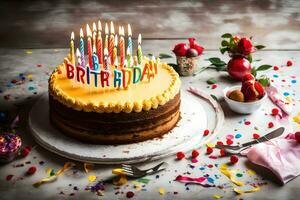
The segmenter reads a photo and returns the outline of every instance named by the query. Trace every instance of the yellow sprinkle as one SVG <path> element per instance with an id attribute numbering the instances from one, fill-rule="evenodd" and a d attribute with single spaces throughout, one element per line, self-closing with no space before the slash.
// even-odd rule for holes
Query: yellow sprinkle
<path id="1" fill-rule="evenodd" d="M 90 175 L 89 177 L 88 175 L 88 180 L 91 182 L 93 182 L 98 178 L 94 175 Z"/>
<path id="2" fill-rule="evenodd" d="M 50 175 L 50 174 L 52 170 L 52 168 L 48 167 L 47 167 L 45 171 L 46 173 L 46 174 Z"/>
<path id="3" fill-rule="evenodd" d="M 90 172 L 93 168 L 94 165 L 90 163 L 84 163 L 84 169 L 86 173 Z"/>
<path id="4" fill-rule="evenodd" d="M 25 54 L 31 55 L 32 53 L 33 52 L 29 50 L 25 52 L 27 53 Z"/>
<path id="5" fill-rule="evenodd" d="M 285 97 L 286 103 L 290 103 L 288 104 L 292 103 L 292 100 L 290 96 L 286 96 L 288 97 Z"/>
<path id="6" fill-rule="evenodd" d="M 255 175 L 256 173 L 254 170 L 248 169 L 247 172 L 249 175 Z"/>
<path id="7" fill-rule="evenodd" d="M 142 189 L 142 185 L 138 182 L 136 181 L 132 181 L 132 185 L 133 184 L 135 189 L 138 191 L 140 191 Z"/>
<path id="8" fill-rule="evenodd" d="M 159 191 L 160 196 L 161 195 L 165 195 L 165 191 L 166 192 L 164 188 L 160 188 Z"/>
<path id="9" fill-rule="evenodd" d="M 121 175 L 116 177 L 113 179 L 113 185 L 120 186 L 126 184 L 128 180 L 127 179 L 125 175 Z"/>
<path id="10" fill-rule="evenodd" d="M 220 199 L 224 197 L 220 195 L 219 195 L 214 195 L 213 198 L 218 199 Z"/>
<path id="11" fill-rule="evenodd" d="M 211 143 L 206 143 L 206 146 L 209 147 L 214 148 L 215 146 L 215 144 Z"/>
<path id="12" fill-rule="evenodd" d="M 298 113 L 298 115 L 293 117 L 294 122 L 298 123 L 299 125 L 300 123 L 300 113 Z"/>
<path id="13" fill-rule="evenodd" d="M 120 175 L 124 175 L 124 173 L 123 169 L 119 168 L 115 168 L 117 169 L 113 169 L 112 172 L 113 174 Z"/>
<path id="14" fill-rule="evenodd" d="M 256 192 L 260 191 L 260 187 L 258 186 L 257 186 L 252 189 L 246 190 L 242 190 L 235 188 L 233 189 L 235 193 L 236 192 L 237 194 L 250 193 Z"/>
<path id="15" fill-rule="evenodd" d="M 27 77 L 28 79 L 32 79 L 33 75 L 32 74 L 28 74 Z"/>

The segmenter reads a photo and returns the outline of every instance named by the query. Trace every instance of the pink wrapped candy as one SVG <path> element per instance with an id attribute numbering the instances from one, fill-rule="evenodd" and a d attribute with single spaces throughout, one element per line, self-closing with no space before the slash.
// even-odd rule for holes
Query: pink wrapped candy
<path id="1" fill-rule="evenodd" d="M 12 133 L 6 133 L 2 135 L 0 135 L 0 162 L 9 162 L 11 161 L 17 156 L 22 144 L 21 138 L 17 135 Z"/>

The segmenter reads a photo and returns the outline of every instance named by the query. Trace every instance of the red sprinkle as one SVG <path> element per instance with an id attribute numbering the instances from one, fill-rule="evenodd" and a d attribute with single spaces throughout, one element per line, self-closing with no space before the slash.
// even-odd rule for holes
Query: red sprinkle
<path id="1" fill-rule="evenodd" d="M 29 149 L 25 147 L 22 151 L 21 153 L 23 157 L 29 156 L 27 155 L 30 153 L 30 149 Z"/>
<path id="2" fill-rule="evenodd" d="M 230 158 L 230 162 L 233 164 L 237 163 L 239 159 L 236 155 L 232 155 Z"/>
<path id="3" fill-rule="evenodd" d="M 299 143 L 300 141 L 300 132 L 296 132 L 295 134 L 295 138 Z"/>
<path id="4" fill-rule="evenodd" d="M 206 166 L 209 168 L 213 168 L 214 165 L 210 164 Z"/>
<path id="5" fill-rule="evenodd" d="M 206 136 L 209 134 L 209 130 L 208 129 L 204 130 L 204 131 L 203 135 Z"/>
<path id="6" fill-rule="evenodd" d="M 246 125 L 250 125 L 252 123 L 249 121 L 245 121 L 244 124 Z"/>
<path id="7" fill-rule="evenodd" d="M 260 135 L 256 133 L 253 134 L 253 139 L 259 139 L 260 137 Z"/>
<path id="8" fill-rule="evenodd" d="M 199 152 L 197 150 L 193 150 L 192 153 L 192 158 L 197 158 L 199 156 Z"/>
<path id="9" fill-rule="evenodd" d="M 226 142 L 227 145 L 229 145 L 233 144 L 233 141 L 231 139 L 227 139 Z"/>
<path id="10" fill-rule="evenodd" d="M 272 115 L 275 116 L 279 114 L 279 109 L 275 108 L 273 108 L 272 111 Z"/>
<path id="11" fill-rule="evenodd" d="M 211 88 L 214 89 L 218 88 L 217 87 L 217 84 L 212 84 Z"/>
<path id="12" fill-rule="evenodd" d="M 290 60 L 288 60 L 286 65 L 288 66 L 292 66 L 293 64 L 294 63 Z"/>
<path id="13" fill-rule="evenodd" d="M 220 149 L 220 156 L 225 156 L 226 155 L 225 150 L 226 149 Z"/>
<path id="14" fill-rule="evenodd" d="M 126 194 L 127 199 L 128 198 L 132 198 L 134 196 L 134 192 L 130 191 L 129 190 Z"/>
<path id="15" fill-rule="evenodd" d="M 6 177 L 6 181 L 10 181 L 13 177 L 15 175 L 7 175 Z"/>
<path id="16" fill-rule="evenodd" d="M 269 129 L 270 128 L 274 127 L 274 123 L 273 122 L 269 122 L 268 125 Z"/>
<path id="17" fill-rule="evenodd" d="M 178 160 L 183 160 L 181 159 L 185 158 L 185 154 L 182 152 L 177 152 L 176 156 Z"/>
<path id="18" fill-rule="evenodd" d="M 207 147 L 206 152 L 206 154 L 210 154 L 213 153 L 213 148 L 209 147 Z"/>
<path id="19" fill-rule="evenodd" d="M 42 64 L 38 64 L 35 66 L 39 67 L 42 67 Z"/>
<path id="20" fill-rule="evenodd" d="M 279 68 L 278 66 L 274 66 L 273 69 L 274 70 L 276 71 L 280 69 Z"/>
<path id="21" fill-rule="evenodd" d="M 225 144 L 221 141 L 217 141 L 217 145 L 222 145 Z"/>
<path id="22" fill-rule="evenodd" d="M 26 173 L 29 175 L 31 175 L 35 173 L 37 169 L 35 166 L 33 166 L 29 168 Z"/>

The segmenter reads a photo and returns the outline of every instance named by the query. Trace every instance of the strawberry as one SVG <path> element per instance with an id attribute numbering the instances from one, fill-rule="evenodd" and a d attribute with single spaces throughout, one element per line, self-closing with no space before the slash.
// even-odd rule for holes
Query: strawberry
<path id="1" fill-rule="evenodd" d="M 242 83 L 243 82 L 250 80 L 255 80 L 255 78 L 252 74 L 248 73 L 249 74 L 245 74 L 242 79 Z"/>

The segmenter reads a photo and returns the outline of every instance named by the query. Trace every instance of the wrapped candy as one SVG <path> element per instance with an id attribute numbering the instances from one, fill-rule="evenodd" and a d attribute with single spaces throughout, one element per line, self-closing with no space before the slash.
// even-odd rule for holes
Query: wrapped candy
<path id="1" fill-rule="evenodd" d="M 17 156 L 22 144 L 21 138 L 17 135 L 12 133 L 6 133 L 2 135 L 0 135 L 0 162 L 9 162 L 11 161 Z"/>

